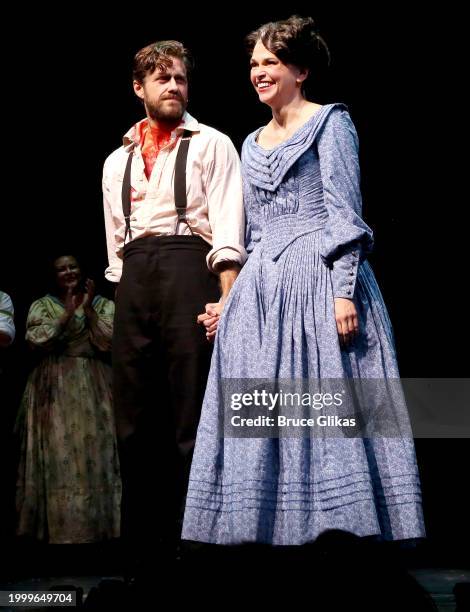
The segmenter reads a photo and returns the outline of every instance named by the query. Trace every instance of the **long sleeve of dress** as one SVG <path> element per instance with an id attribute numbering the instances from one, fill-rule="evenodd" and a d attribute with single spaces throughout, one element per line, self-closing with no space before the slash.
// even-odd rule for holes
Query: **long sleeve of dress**
<path id="1" fill-rule="evenodd" d="M 324 231 L 323 247 L 321 254 L 324 260 L 332 269 L 332 277 L 334 297 L 353 298 L 359 262 L 373 247 L 373 233 L 361 217 L 362 209 L 362 201 L 360 189 L 360 176 L 357 133 L 347 111 L 342 109 L 335 109 L 331 114 L 321 130 L 317 143 L 325 203 L 329 215 Z"/>
<path id="2" fill-rule="evenodd" d="M 102 351 L 107 351 L 111 350 L 111 345 L 113 330 L 114 311 L 115 307 L 114 302 L 98 295 L 93 304 L 93 308 L 96 314 L 97 315 L 89 320 L 90 340 L 95 347 Z"/>

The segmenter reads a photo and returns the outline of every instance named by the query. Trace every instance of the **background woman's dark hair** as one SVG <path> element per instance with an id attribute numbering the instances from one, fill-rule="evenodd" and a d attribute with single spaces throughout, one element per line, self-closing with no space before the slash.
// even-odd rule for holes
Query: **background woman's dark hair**
<path id="1" fill-rule="evenodd" d="M 246 37 L 245 42 L 248 51 L 251 55 L 257 42 L 261 41 L 264 46 L 284 63 L 293 65 L 299 68 L 305 68 L 309 70 L 309 77 L 324 69 L 325 65 L 330 66 L 330 54 L 327 44 L 317 31 L 314 24 L 314 20 L 310 17 L 302 17 L 294 15 L 285 20 L 274 22 L 270 22 L 261 26 Z M 304 85 L 301 92 L 305 95 Z"/>

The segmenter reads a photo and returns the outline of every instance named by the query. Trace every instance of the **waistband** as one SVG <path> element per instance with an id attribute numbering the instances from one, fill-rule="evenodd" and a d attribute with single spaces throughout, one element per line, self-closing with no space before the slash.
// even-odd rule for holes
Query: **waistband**
<path id="1" fill-rule="evenodd" d="M 136 253 L 142 253 L 163 250 L 186 250 L 199 251 L 206 254 L 211 250 L 212 246 L 199 236 L 174 235 L 168 236 L 167 235 L 157 236 L 146 236 L 133 240 L 125 245 L 123 249 L 123 258 L 125 259 L 130 255 Z"/>
<path id="2" fill-rule="evenodd" d="M 277 260 L 287 247 L 300 237 L 322 230 L 325 225 L 324 219 L 318 218 L 303 218 L 293 214 L 288 214 L 276 218 L 267 223 L 263 231 L 260 242 L 263 244 L 263 250 L 273 261 Z"/>

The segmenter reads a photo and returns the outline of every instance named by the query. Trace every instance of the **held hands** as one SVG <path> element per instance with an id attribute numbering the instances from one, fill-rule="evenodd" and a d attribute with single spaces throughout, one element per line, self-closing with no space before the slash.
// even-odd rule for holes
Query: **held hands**
<path id="1" fill-rule="evenodd" d="M 342 348 L 349 347 L 359 333 L 359 326 L 357 313 L 355 305 L 352 300 L 344 298 L 335 298 L 334 302 L 335 306 L 335 316 L 340 343 Z"/>
<path id="2" fill-rule="evenodd" d="M 340 343 L 343 348 L 350 346 L 359 333 L 359 325 L 357 313 L 355 305 L 352 300 L 344 298 L 335 298 L 335 316 Z M 205 307 L 205 313 L 200 314 L 197 318 L 197 322 L 205 326 L 207 339 L 212 342 L 215 337 L 219 321 L 224 305 L 224 301 L 217 303 L 208 303 Z"/>
<path id="3" fill-rule="evenodd" d="M 206 329 L 206 337 L 208 341 L 213 342 L 215 337 L 220 317 L 223 310 L 225 300 L 221 300 L 221 302 L 215 303 L 209 303 L 205 305 L 205 313 L 198 315 L 197 322 L 204 325 Z"/>
<path id="4" fill-rule="evenodd" d="M 343 348 L 350 346 L 359 333 L 359 326 L 357 313 L 355 305 L 352 300 L 344 298 L 335 298 L 335 316 L 340 343 Z M 207 339 L 212 342 L 215 337 L 219 321 L 224 305 L 224 301 L 217 303 L 208 303 L 205 307 L 205 313 L 201 314 L 197 317 L 197 322 L 205 326 Z"/>

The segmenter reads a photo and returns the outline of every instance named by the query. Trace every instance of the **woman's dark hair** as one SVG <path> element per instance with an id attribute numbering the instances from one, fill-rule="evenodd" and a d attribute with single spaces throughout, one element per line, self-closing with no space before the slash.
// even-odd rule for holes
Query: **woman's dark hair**
<path id="1" fill-rule="evenodd" d="M 264 46 L 284 63 L 293 65 L 300 68 L 309 70 L 309 76 L 317 71 L 318 66 L 326 61 L 330 65 L 330 54 L 327 44 L 317 31 L 314 24 L 314 20 L 310 17 L 302 17 L 294 15 L 285 20 L 265 24 L 249 34 L 245 40 L 247 50 L 251 55 L 257 42 L 261 41 Z M 305 94 L 304 87 L 301 91 Z"/>

